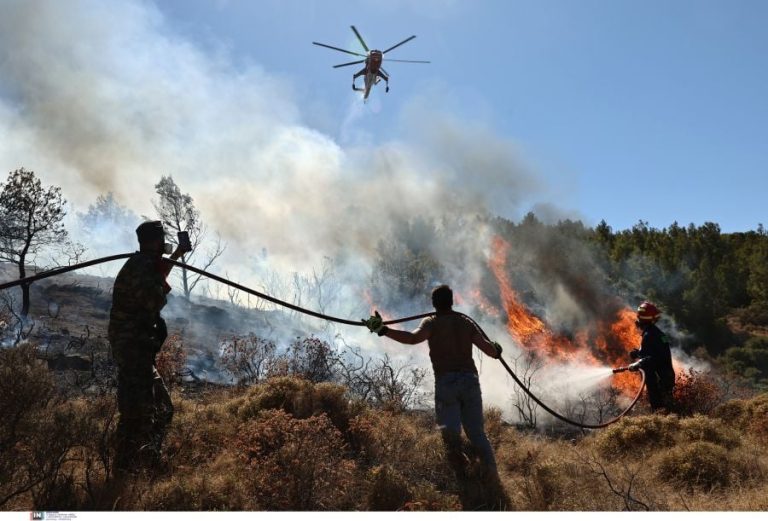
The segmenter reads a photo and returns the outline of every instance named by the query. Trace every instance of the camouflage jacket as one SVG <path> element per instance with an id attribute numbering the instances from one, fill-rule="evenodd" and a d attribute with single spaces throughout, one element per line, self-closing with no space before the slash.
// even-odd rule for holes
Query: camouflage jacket
<path id="1" fill-rule="evenodd" d="M 129 344 L 154 346 L 157 350 L 157 325 L 160 320 L 160 312 L 166 303 L 167 284 L 165 282 L 165 276 L 168 271 L 157 257 L 144 253 L 138 253 L 127 260 L 115 279 L 108 332 L 108 336 L 116 359 L 119 359 L 119 346 Z"/>

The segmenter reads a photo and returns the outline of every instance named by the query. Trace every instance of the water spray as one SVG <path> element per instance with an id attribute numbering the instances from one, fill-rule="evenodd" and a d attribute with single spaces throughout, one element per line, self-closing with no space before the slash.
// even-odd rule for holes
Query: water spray
<path id="1" fill-rule="evenodd" d="M 645 384 L 645 373 L 641 367 L 642 363 L 646 358 L 640 360 L 628 366 L 616 368 L 612 370 L 614 374 L 626 371 L 639 372 L 641 377 L 641 382 L 636 395 L 629 406 L 616 417 L 609 421 L 597 424 L 588 424 L 572 420 L 558 413 L 549 407 L 542 401 L 521 381 L 503 358 L 499 357 L 500 362 L 512 378 L 528 396 L 546 411 L 561 421 L 580 428 L 597 429 L 606 427 L 618 421 L 632 409 L 640 397 Z M 230 280 L 178 261 L 166 258 L 167 262 L 204 276 L 210 279 L 287 308 L 321 319 L 353 326 L 364 326 L 363 322 L 336 317 L 313 311 L 284 301 L 241 285 Z M 86 267 L 131 257 L 138 253 L 127 253 L 104 257 L 38 273 L 33 276 L 0 284 L 0 290 L 22 285 L 28 285 L 36 281 L 55 276 Z M 388 325 L 406 322 L 435 315 L 434 311 L 418 315 L 384 321 L 383 324 Z M 472 322 L 486 339 L 490 342 L 486 333 L 475 320 L 462 313 L 458 313 Z"/>

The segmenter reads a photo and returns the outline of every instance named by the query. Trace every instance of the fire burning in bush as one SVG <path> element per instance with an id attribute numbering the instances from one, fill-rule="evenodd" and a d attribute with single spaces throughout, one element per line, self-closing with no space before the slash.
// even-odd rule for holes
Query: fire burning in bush
<path id="1" fill-rule="evenodd" d="M 552 331 L 546 323 L 532 313 L 522 302 L 518 294 L 512 286 L 507 268 L 507 260 L 510 244 L 497 235 L 492 241 L 489 266 L 497 281 L 500 292 L 501 304 L 507 317 L 507 328 L 511 336 L 519 346 L 540 356 L 548 362 L 575 363 L 592 366 L 617 366 L 626 364 L 628 351 L 640 346 L 641 337 L 635 326 L 635 316 L 630 308 L 619 308 L 614 316 L 607 319 L 598 319 L 593 327 L 580 330 L 565 334 Z M 614 385 L 624 391 L 635 392 L 638 382 L 632 375 L 618 374 L 614 380 Z M 489 305 L 488 300 L 483 300 L 479 307 L 485 310 Z"/>

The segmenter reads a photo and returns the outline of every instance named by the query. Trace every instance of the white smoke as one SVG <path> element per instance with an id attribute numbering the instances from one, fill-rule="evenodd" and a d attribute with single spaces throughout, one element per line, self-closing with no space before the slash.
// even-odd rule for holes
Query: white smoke
<path id="1" fill-rule="evenodd" d="M 183 191 L 192 195 L 210 231 L 220 233 L 228 248 L 214 270 L 255 288 L 265 288 L 272 280 L 289 280 L 294 272 L 308 273 L 328 258 L 337 261 L 336 275 L 342 286 L 326 313 L 357 318 L 370 310 L 361 293 L 370 276 L 377 244 L 397 220 L 421 217 L 440 223 L 450 215 L 450 241 L 426 245 L 445 267 L 447 281 L 460 291 L 480 285 L 480 267 L 486 263 L 489 232 L 476 218 L 491 214 L 513 217 L 545 190 L 513 142 L 481 126 L 413 105 L 402 117 L 409 130 L 402 140 L 375 144 L 356 127 L 373 108 L 354 101 L 343 122 L 340 142 L 305 125 L 289 80 L 269 73 L 255 63 L 236 64 L 224 53 L 209 53 L 174 32 L 153 3 L 137 0 L 70 0 L 5 0 L 0 7 L 0 169 L 7 172 L 22 166 L 36 172 L 45 183 L 59 185 L 75 210 L 84 211 L 99 195 L 111 191 L 120 203 L 140 215 L 153 215 L 154 184 L 164 175 L 171 175 Z M 417 364 L 428 364 L 425 348 L 415 350 L 377 339 L 360 328 L 343 330 L 348 341 L 407 359 L 413 353 Z M 491 402 L 508 409 L 509 380 L 497 363 L 484 363 L 484 389 Z M 502 330 L 485 323 L 493 338 L 510 340 Z M 115 253 L 134 250 L 136 245 L 114 243 Z M 570 310 L 574 304 L 559 287 L 559 300 Z M 74 235 L 88 245 L 88 237 Z"/>

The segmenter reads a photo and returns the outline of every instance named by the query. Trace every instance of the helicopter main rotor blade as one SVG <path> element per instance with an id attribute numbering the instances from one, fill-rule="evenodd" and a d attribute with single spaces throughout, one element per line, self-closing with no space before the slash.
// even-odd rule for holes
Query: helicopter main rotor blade
<path id="1" fill-rule="evenodd" d="M 357 60 L 359 61 L 355 61 L 341 64 L 337 65 L 334 65 L 333 68 L 336 68 L 343 67 L 356 64 L 360 64 L 365 62 L 365 60 Z"/>
<path id="2" fill-rule="evenodd" d="M 313 44 L 342 52 L 353 55 L 363 57 L 367 57 L 366 55 L 351 51 L 350 51 L 336 47 L 321 43 L 317 42 L 312 42 Z"/>
<path id="3" fill-rule="evenodd" d="M 393 46 L 382 52 L 382 54 L 384 54 L 402 45 L 415 38 L 416 38 L 416 35 L 414 35 L 410 37 Z"/>
<path id="4" fill-rule="evenodd" d="M 363 39 L 353 24 L 351 27 L 352 30 L 355 34 L 362 46 L 365 50 L 367 52 L 369 52 L 369 49 Z"/>
<path id="5" fill-rule="evenodd" d="M 390 59 L 385 60 L 388 62 L 394 62 L 413 63 L 427 63 L 425 64 L 431 63 L 430 61 L 412 60 L 404 60 Z"/>

